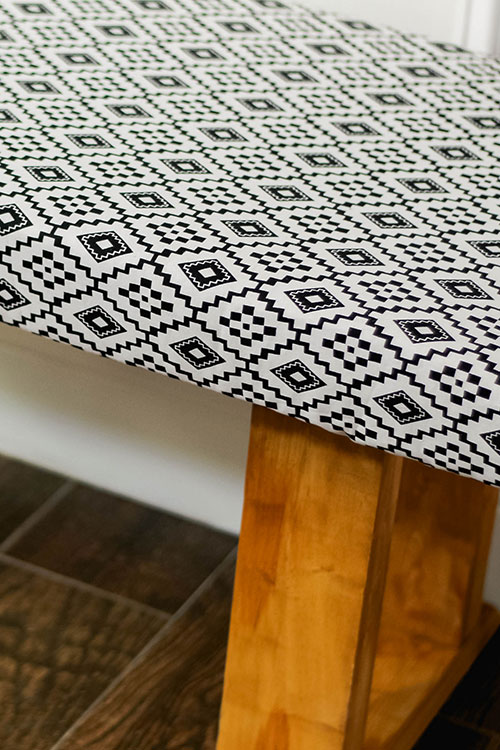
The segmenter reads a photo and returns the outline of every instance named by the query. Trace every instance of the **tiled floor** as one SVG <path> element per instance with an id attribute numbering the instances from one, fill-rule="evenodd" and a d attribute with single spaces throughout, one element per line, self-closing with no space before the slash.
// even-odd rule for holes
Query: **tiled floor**
<path id="1" fill-rule="evenodd" d="M 236 547 L 236 538 L 87 487 L 77 486 L 51 474 L 0 457 L 0 750 L 214 750 L 229 616 Z M 418 745 L 418 750 L 500 750 L 500 630 Z"/>

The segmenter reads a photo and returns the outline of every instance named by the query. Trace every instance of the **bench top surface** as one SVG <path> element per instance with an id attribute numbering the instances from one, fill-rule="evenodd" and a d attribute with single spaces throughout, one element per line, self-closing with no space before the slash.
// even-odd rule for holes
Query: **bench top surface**
<path id="1" fill-rule="evenodd" d="M 500 62 L 476 57 L 456 47 L 269 0 L 47 0 L 39 2 L 0 2 L 0 319 L 46 336 L 260 404 L 372 445 L 500 485 Z"/>

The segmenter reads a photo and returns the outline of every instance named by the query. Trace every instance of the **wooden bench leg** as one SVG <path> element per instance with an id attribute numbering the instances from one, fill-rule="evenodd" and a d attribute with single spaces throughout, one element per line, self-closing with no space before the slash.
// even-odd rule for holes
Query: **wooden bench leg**
<path id="1" fill-rule="evenodd" d="M 352 443 L 348 439 L 254 406 L 247 474 L 245 507 L 240 541 L 218 745 L 218 750 L 409 750 L 499 624 L 500 618 L 494 609 L 482 605 L 482 589 L 498 491 L 481 484 Z"/>

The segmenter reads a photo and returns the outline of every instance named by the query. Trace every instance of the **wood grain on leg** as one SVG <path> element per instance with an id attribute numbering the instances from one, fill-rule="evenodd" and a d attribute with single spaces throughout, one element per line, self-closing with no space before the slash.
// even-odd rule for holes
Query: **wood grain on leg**
<path id="1" fill-rule="evenodd" d="M 393 535 L 390 561 L 370 703 L 370 709 L 365 742 L 367 748 L 386 747 L 395 750 L 411 746 L 458 682 L 499 624 L 497 612 L 482 606 L 482 591 L 498 491 L 481 483 L 407 460 L 404 465 L 401 489 Z"/>
<path id="2" fill-rule="evenodd" d="M 343 746 L 350 696 L 363 709 L 364 697 L 351 692 L 357 680 L 370 684 L 370 663 L 375 655 L 377 618 L 384 589 L 384 573 L 399 482 L 398 459 L 367 448 L 363 450 L 346 439 L 259 408 L 254 409 L 247 475 L 246 498 L 238 560 L 218 750 L 334 750 Z M 361 633 L 362 660 L 356 658 Z"/>
<path id="3" fill-rule="evenodd" d="M 409 750 L 500 622 L 498 614 L 480 603 L 497 491 L 476 482 L 353 444 L 345 437 L 254 407 L 247 474 L 246 496 L 235 585 L 218 750 Z"/>

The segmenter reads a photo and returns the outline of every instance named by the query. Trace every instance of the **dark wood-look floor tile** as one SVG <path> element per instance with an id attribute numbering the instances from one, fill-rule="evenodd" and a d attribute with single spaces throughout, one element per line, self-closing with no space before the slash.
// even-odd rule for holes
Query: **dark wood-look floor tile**
<path id="1" fill-rule="evenodd" d="M 164 624 L 163 619 L 64 584 L 58 583 L 13 566 L 0 564 L 0 747 L 4 750 L 49 750 L 52 746 Z"/>
<path id="2" fill-rule="evenodd" d="M 4 541 L 12 532 L 46 501 L 67 480 L 52 473 L 0 456 L 0 543 Z"/>
<path id="3" fill-rule="evenodd" d="M 477 660 L 458 686 L 445 706 L 442 712 L 446 715 L 486 729 L 500 733 L 500 631 L 499 629 Z"/>
<path id="4" fill-rule="evenodd" d="M 9 550 L 9 554 L 41 566 L 119 594 L 170 613 L 175 612 L 195 589 L 201 584 L 237 543 L 234 537 L 140 504 L 86 487 L 78 487 L 59 503 L 57 507 L 32 528 Z"/>
<path id="5" fill-rule="evenodd" d="M 414 750 L 497 750 L 497 739 L 488 734 L 478 730 L 460 725 L 449 720 L 439 715 L 431 724 L 414 748 Z"/>
<path id="6" fill-rule="evenodd" d="M 232 561 L 227 565 L 183 615 L 169 625 L 166 632 L 140 663 L 136 665 L 67 737 L 60 750 L 215 750 L 215 745 L 221 696 L 234 572 Z"/>

